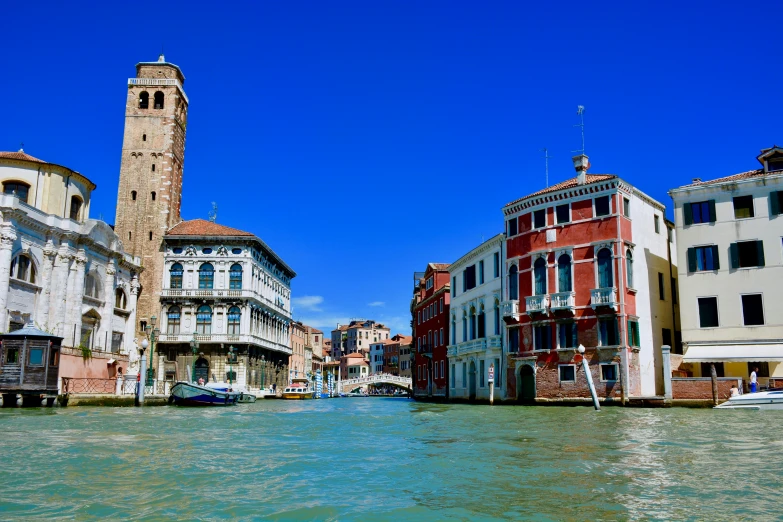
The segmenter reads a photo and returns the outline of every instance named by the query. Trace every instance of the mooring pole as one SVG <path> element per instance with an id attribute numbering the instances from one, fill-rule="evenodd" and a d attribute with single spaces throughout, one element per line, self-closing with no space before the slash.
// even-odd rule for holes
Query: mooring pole
<path id="1" fill-rule="evenodd" d="M 718 386 L 717 375 L 716 368 L 713 362 L 710 366 L 711 379 L 712 383 L 712 392 L 714 405 L 718 405 L 719 401 Z"/>
<path id="2" fill-rule="evenodd" d="M 580 344 L 578 348 L 578 352 L 582 355 L 582 361 L 583 369 L 593 401 L 594 407 L 596 411 L 600 411 L 600 406 L 589 366 L 586 358 L 584 355 L 585 351 L 585 347 Z"/>

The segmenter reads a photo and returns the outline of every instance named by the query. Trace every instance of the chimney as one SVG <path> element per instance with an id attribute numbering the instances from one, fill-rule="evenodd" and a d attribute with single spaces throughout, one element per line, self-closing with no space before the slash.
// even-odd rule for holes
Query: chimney
<path id="1" fill-rule="evenodd" d="M 586 173 L 590 166 L 589 159 L 585 154 L 581 154 L 572 158 L 577 175 L 577 184 L 582 185 L 586 184 Z"/>
<path id="2" fill-rule="evenodd" d="M 692 184 L 697 184 L 702 182 L 701 178 L 692 178 Z"/>
<path id="3" fill-rule="evenodd" d="M 158 58 L 158 62 L 163 63 L 165 62 L 165 58 L 163 53 L 161 53 Z"/>

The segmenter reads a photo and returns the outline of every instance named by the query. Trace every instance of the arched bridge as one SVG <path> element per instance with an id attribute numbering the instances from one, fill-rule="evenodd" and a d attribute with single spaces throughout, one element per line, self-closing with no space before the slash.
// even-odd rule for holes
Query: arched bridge
<path id="1" fill-rule="evenodd" d="M 411 391 L 412 389 L 412 379 L 408 377 L 404 377 L 388 374 L 375 374 L 367 376 L 339 381 L 339 386 L 337 391 L 347 393 L 364 386 L 369 385 L 379 385 L 386 384 L 396 386 Z"/>

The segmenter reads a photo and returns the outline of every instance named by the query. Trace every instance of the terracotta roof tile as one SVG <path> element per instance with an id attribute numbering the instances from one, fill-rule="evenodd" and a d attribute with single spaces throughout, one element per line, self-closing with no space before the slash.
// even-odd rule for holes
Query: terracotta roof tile
<path id="1" fill-rule="evenodd" d="M 735 181 L 757 177 L 763 177 L 765 174 L 763 169 L 756 169 L 712 180 L 708 181 L 701 181 L 685 185 L 681 188 L 689 187 L 702 186 L 717 183 Z"/>
<path id="2" fill-rule="evenodd" d="M 215 223 L 207 220 L 199 219 L 183 221 L 171 228 L 166 234 L 169 235 L 204 236 L 254 236 L 254 234 Z"/>
<path id="3" fill-rule="evenodd" d="M 446 270 L 450 267 L 450 263 L 429 263 L 430 266 L 435 270 Z"/>
<path id="4" fill-rule="evenodd" d="M 10 159 L 26 161 L 40 163 L 49 163 L 47 162 L 31 156 L 27 154 L 21 150 L 17 152 L 8 152 L 0 151 L 0 159 Z"/>
<path id="5" fill-rule="evenodd" d="M 517 199 L 507 204 L 506 206 L 515 204 L 525 199 L 578 186 L 577 177 L 575 177 L 557 184 Z M 616 178 L 617 176 L 609 174 L 586 174 L 586 185 Z"/>

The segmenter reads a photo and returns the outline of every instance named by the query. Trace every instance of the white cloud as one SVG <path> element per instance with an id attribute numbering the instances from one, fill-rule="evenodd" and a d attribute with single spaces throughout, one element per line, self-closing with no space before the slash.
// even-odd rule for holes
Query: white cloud
<path id="1" fill-rule="evenodd" d="M 300 309 L 305 311 L 309 311 L 318 312 L 322 311 L 319 305 L 323 304 L 324 298 L 321 296 L 304 296 L 292 298 L 292 304 L 294 308 Z"/>
<path id="2" fill-rule="evenodd" d="M 368 303 L 367 306 L 372 307 L 380 307 L 385 306 L 385 302 L 381 301 L 373 301 L 375 302 Z"/>
<path id="3" fill-rule="evenodd" d="M 328 334 L 332 330 L 336 328 L 337 324 L 350 324 L 350 317 L 319 315 L 311 315 L 309 316 L 304 316 L 297 319 L 306 325 L 320 329 Z"/>

